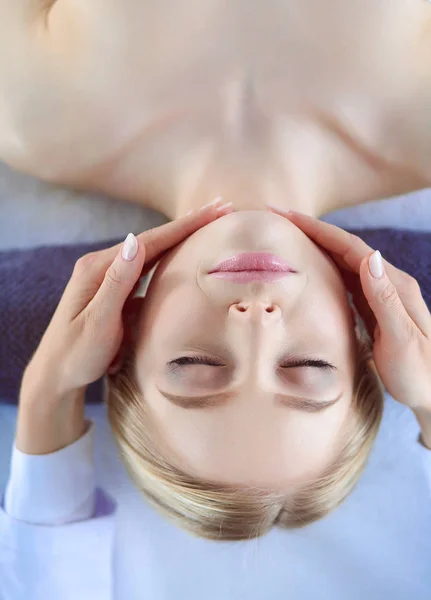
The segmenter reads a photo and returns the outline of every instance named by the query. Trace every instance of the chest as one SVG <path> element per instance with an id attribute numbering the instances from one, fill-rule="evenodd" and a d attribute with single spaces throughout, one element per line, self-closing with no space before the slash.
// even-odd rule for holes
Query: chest
<path id="1" fill-rule="evenodd" d="M 104 12 L 98 4 L 90 17 L 91 24 L 79 38 L 81 46 L 73 46 L 73 86 L 86 126 L 80 141 L 88 139 L 87 149 L 80 152 L 84 164 L 87 151 L 103 167 L 97 171 L 103 189 L 120 196 L 133 177 L 140 189 L 151 188 L 154 196 L 165 197 L 173 193 L 165 184 L 185 169 L 193 178 L 211 163 L 224 165 L 215 174 L 247 165 L 249 171 L 261 167 L 268 157 L 296 172 L 295 162 L 309 163 L 308 172 L 322 171 L 309 191 L 306 181 L 294 185 L 312 196 L 325 183 L 325 172 L 330 172 L 331 181 L 349 170 L 357 174 L 339 193 L 348 197 L 365 175 L 371 183 L 365 197 L 375 197 L 398 190 L 375 185 L 374 172 L 384 169 L 380 161 L 393 163 L 392 170 L 404 167 L 426 168 L 431 154 L 431 131 L 427 131 L 431 86 L 427 74 L 431 69 L 431 4 L 423 0 L 362 0 L 358 2 L 307 0 L 270 0 L 266 2 L 203 0 L 144 2 L 109 2 Z M 141 192 L 133 190 L 125 194 L 133 198 Z M 405 188 L 413 185 L 410 175 Z"/>
<path id="2" fill-rule="evenodd" d="M 189 0 L 180 4 L 166 0 L 156 3 L 127 0 L 107 15 L 100 15 L 99 24 L 91 29 L 91 42 L 87 42 L 87 60 L 100 63 L 100 82 L 108 73 L 113 84 L 122 84 L 123 96 L 135 94 L 137 105 L 152 111 L 178 104 L 182 98 L 195 99 L 195 105 L 204 101 L 208 111 L 231 102 L 236 90 L 244 96 L 253 89 L 261 105 L 288 111 L 299 105 L 334 105 L 355 97 L 358 103 L 373 105 L 376 113 L 389 108 L 388 101 L 400 104 L 411 97 L 431 65 L 431 8 L 425 0 L 363 0 L 359 2 L 304 0 L 270 0 L 266 2 L 239 0 L 228 3 L 221 0 Z"/>

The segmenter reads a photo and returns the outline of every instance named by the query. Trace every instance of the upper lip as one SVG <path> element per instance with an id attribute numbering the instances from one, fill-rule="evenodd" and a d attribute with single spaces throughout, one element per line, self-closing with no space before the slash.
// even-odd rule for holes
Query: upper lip
<path id="1" fill-rule="evenodd" d="M 276 272 L 291 272 L 296 273 L 297 271 L 290 266 L 280 257 L 276 255 L 264 252 L 255 252 L 253 253 L 243 253 L 229 258 L 219 264 L 209 271 L 209 274 L 219 272 L 236 272 L 253 271 Z"/>

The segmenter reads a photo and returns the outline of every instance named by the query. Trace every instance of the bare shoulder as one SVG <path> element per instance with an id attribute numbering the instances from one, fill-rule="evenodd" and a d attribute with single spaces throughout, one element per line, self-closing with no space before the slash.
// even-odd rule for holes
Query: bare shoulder
<path id="1" fill-rule="evenodd" d="M 119 3 L 111 0 L 94 0 L 90 2 L 79 0 L 0 0 L 0 159 L 13 167 L 48 180 L 75 180 L 78 174 L 92 167 L 111 150 L 112 114 L 118 95 L 114 92 L 121 87 L 121 71 L 123 67 L 119 46 L 126 44 L 121 35 L 122 24 L 117 20 Z"/>

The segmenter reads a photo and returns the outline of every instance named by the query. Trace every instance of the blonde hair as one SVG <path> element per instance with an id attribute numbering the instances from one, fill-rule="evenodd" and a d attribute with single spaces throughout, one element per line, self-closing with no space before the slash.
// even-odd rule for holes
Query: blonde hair
<path id="1" fill-rule="evenodd" d="M 231 485 L 223 485 L 197 478 L 170 463 L 159 451 L 151 436 L 150 420 L 148 410 L 136 382 L 134 357 L 130 356 L 116 375 L 110 377 L 106 399 L 109 421 L 123 461 L 134 483 L 151 504 L 170 520 L 197 536 L 214 540 L 244 540 L 264 535 L 274 526 L 286 528 L 297 528 L 311 523 L 326 515 L 340 505 L 352 490 L 363 471 L 379 428 L 383 409 L 383 389 L 375 369 L 369 343 L 358 339 L 357 364 L 353 388 L 352 409 L 341 448 L 336 458 L 319 477 L 288 499 L 279 493 Z"/>

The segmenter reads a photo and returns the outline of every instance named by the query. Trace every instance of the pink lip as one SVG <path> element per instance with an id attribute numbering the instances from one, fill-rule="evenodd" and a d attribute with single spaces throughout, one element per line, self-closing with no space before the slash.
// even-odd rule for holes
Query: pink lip
<path id="1" fill-rule="evenodd" d="M 276 281 L 292 273 L 298 272 L 290 266 L 280 257 L 276 255 L 268 253 L 261 252 L 259 253 L 243 253 L 228 259 L 224 261 L 212 269 L 209 273 L 216 277 L 240 283 L 244 283 L 252 281 L 271 282 Z"/>
<path id="2" fill-rule="evenodd" d="M 220 272 L 215 272 L 210 274 L 217 278 L 227 280 L 238 283 L 247 283 L 252 281 L 263 282 L 272 282 L 277 281 L 288 276 L 291 272 L 258 271 L 237 271 L 233 272 L 224 271 Z"/>

